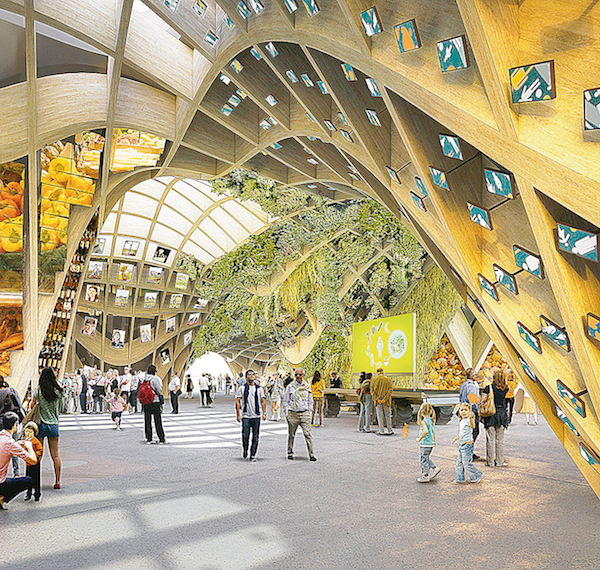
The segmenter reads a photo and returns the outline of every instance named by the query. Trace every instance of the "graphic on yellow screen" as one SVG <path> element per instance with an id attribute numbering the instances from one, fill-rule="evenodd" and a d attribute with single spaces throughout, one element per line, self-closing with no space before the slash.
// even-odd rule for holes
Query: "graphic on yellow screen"
<path id="1" fill-rule="evenodd" d="M 382 366 L 388 373 L 414 373 L 415 349 L 415 314 L 402 315 L 353 324 L 353 372 L 373 370 Z"/>

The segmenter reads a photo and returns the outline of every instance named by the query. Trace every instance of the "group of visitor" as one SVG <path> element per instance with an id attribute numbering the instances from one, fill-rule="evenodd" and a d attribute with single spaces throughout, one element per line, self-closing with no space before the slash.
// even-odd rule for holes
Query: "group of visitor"
<path id="1" fill-rule="evenodd" d="M 392 402 L 393 382 L 391 378 L 384 375 L 384 368 L 378 368 L 374 379 L 372 373 L 361 372 L 359 379 L 359 387 L 357 391 L 359 399 L 360 408 L 358 429 L 362 432 L 371 433 L 371 417 L 372 407 L 375 406 L 378 428 L 378 435 L 385 435 L 389 436 L 394 434 L 392 423 Z"/>
<path id="2" fill-rule="evenodd" d="M 283 412 L 288 424 L 287 456 L 288 460 L 294 460 L 294 441 L 297 428 L 301 427 L 307 446 L 309 460 L 313 462 L 317 461 L 313 449 L 313 443 L 311 431 L 311 422 L 313 418 L 314 402 L 311 386 L 304 378 L 304 371 L 301 367 L 294 370 L 294 380 L 290 381 L 285 388 L 282 399 Z M 244 381 L 237 389 L 235 402 L 237 421 L 242 423 L 242 458 L 255 463 L 258 446 L 261 419 L 266 421 L 266 403 L 265 390 L 261 385 L 256 383 L 256 373 L 252 370 L 246 370 Z"/>

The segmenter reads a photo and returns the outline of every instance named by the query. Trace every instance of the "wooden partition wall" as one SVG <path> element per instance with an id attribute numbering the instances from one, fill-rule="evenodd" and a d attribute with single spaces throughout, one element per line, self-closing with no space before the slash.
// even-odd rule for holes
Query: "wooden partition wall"
<path id="1" fill-rule="evenodd" d="M 142 7 L 160 18 L 160 26 L 129 0 L 0 0 L 0 8 L 22 18 L 26 48 L 25 81 L 1 87 L 0 164 L 27 157 L 30 172 L 23 202 L 24 259 L 23 306 L 24 349 L 10 354 L 11 377 L 22 390 L 37 375 L 38 355 L 65 273 L 57 273 L 53 292 L 41 291 L 38 279 L 38 151 L 47 144 L 89 129 L 105 130 L 104 157 L 113 157 L 114 128 L 137 129 L 167 139 L 159 164 L 113 174 L 106 158 L 91 208 L 72 206 L 66 257 L 70 260 L 95 210 L 100 221 L 129 187 L 146 178 L 166 174 L 213 178 L 239 167 L 254 169 L 285 185 L 293 185 L 334 198 L 352 192 L 376 198 L 407 224 L 460 291 L 489 336 L 523 378 L 556 433 L 596 492 L 600 494 L 600 354 L 598 236 L 600 93 L 596 76 L 600 30 L 600 8 L 591 2 L 536 0 L 384 0 L 373 3 L 358 0 L 264 0 L 251 3 L 217 0 L 144 1 Z M 40 77 L 36 65 L 37 21 L 82 40 L 107 57 L 106 73 L 70 72 Z"/>

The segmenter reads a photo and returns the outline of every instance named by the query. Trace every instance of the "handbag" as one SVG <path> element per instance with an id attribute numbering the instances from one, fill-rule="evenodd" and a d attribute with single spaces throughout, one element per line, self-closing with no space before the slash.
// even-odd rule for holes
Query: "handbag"
<path id="1" fill-rule="evenodd" d="M 39 401 L 36 401 L 25 416 L 21 422 L 25 425 L 31 421 L 37 424 L 39 428 L 41 421 L 40 410 L 40 406 Z"/>
<path id="2" fill-rule="evenodd" d="M 493 389 L 490 385 L 490 391 L 485 397 L 480 405 L 479 410 L 479 414 L 482 418 L 493 416 L 496 412 Z"/>

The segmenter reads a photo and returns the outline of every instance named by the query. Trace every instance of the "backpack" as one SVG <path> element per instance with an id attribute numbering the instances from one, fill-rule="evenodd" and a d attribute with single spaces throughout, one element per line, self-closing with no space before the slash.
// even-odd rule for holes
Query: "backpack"
<path id="1" fill-rule="evenodd" d="M 489 417 L 495 414 L 496 412 L 494 397 L 494 391 L 492 386 L 490 386 L 489 394 L 485 394 L 479 407 L 479 414 L 482 418 Z"/>
<path id="2" fill-rule="evenodd" d="M 19 405 L 16 397 L 13 392 L 10 388 L 6 388 L 0 391 L 0 419 L 8 412 L 12 412 L 16 413 L 19 418 L 19 421 L 22 421 L 24 416 L 22 409 Z"/>
<path id="3" fill-rule="evenodd" d="M 145 379 L 139 386 L 137 395 L 138 399 L 142 405 L 152 404 L 156 395 L 152 387 L 149 379 Z"/>

